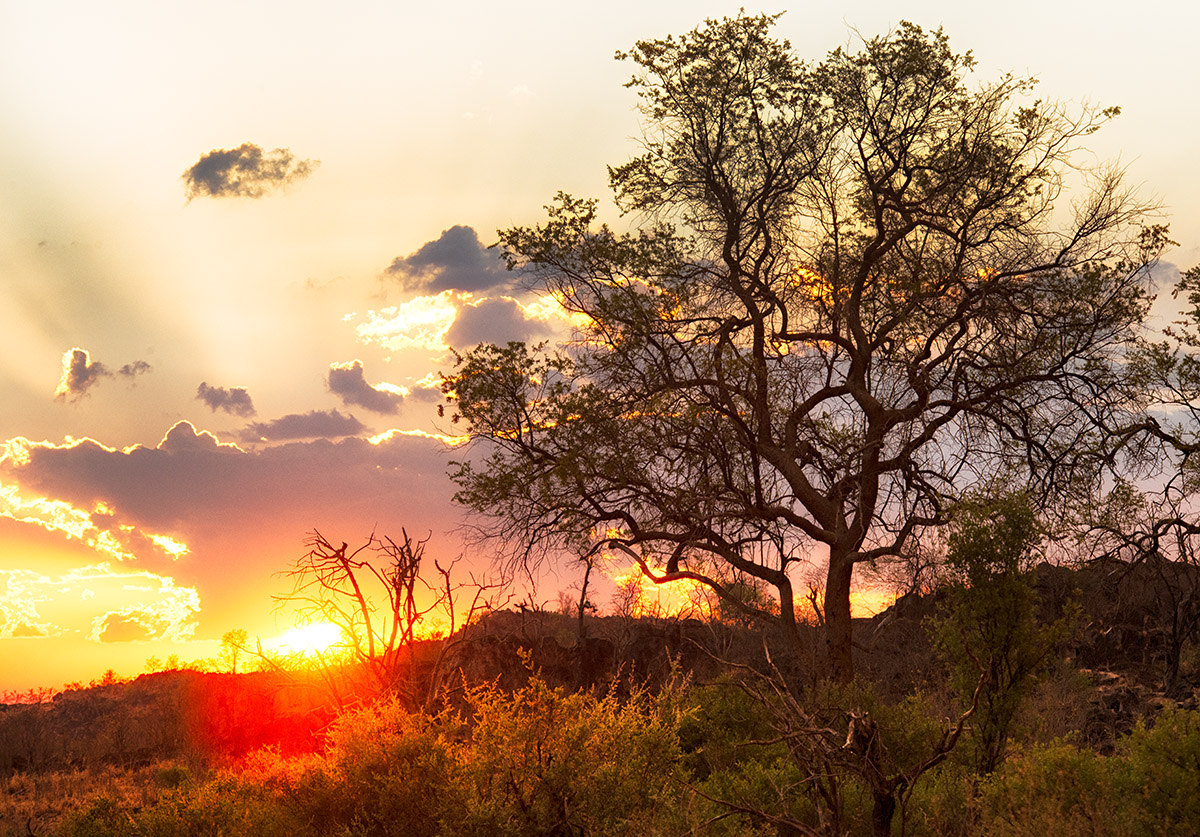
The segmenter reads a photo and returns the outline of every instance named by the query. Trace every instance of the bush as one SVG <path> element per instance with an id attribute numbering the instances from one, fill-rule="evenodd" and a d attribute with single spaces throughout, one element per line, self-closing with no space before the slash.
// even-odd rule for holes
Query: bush
<path id="1" fill-rule="evenodd" d="M 1147 835 L 1194 835 L 1200 824 L 1200 711 L 1167 710 L 1157 718 L 1151 729 L 1140 723 L 1125 743 L 1117 771 L 1118 787 L 1122 797 L 1131 804 L 1136 803 L 1136 818 L 1139 833 Z"/>
<path id="2" fill-rule="evenodd" d="M 677 735 L 679 715 L 670 698 L 656 700 L 644 692 L 635 692 L 627 701 L 619 701 L 613 692 L 600 698 L 589 692 L 566 694 L 533 677 L 525 688 L 510 696 L 491 686 L 470 692 L 473 726 L 466 764 L 468 803 L 459 834 L 621 834 L 649 829 L 660 800 L 669 793 L 680 754 Z"/>
<path id="3" fill-rule="evenodd" d="M 534 676 L 526 687 L 511 695 L 492 685 L 470 691 L 468 715 L 408 713 L 395 699 L 343 716 L 330 731 L 324 754 L 289 758 L 265 749 L 236 769 L 194 786 L 183 772 L 163 771 L 162 785 L 177 784 L 145 811 L 101 799 L 63 825 L 66 837 L 121 835 L 172 837 L 195 834 L 322 835 L 386 837 L 398 835 L 483 834 L 614 834 L 659 832 L 677 814 L 684 785 L 675 782 L 680 760 L 677 731 L 683 714 L 681 692 L 669 688 L 656 698 L 642 691 L 620 701 L 615 694 L 563 693 Z"/>
<path id="4" fill-rule="evenodd" d="M 1004 837 L 1008 835 L 1033 837 L 1085 835 L 1123 837 L 1131 834 L 1131 821 L 1119 798 L 1110 760 L 1068 745 L 1060 744 L 1029 751 L 1009 761 L 981 787 L 979 833 Z"/>

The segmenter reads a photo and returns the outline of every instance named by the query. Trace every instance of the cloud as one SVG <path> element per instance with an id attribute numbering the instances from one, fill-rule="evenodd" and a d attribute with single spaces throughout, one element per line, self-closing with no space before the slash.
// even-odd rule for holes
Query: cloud
<path id="1" fill-rule="evenodd" d="M 88 350 L 76 347 L 64 353 L 62 360 L 62 375 L 55 392 L 55 400 L 70 401 L 74 402 L 85 396 L 103 378 L 112 377 L 114 373 L 104 364 L 98 361 L 92 362 Z M 131 379 L 151 371 L 151 365 L 144 360 L 137 360 L 120 367 L 116 374 Z"/>
<path id="2" fill-rule="evenodd" d="M 1150 269 L 1154 292 L 1161 294 L 1174 288 L 1182 276 L 1182 272 L 1176 264 L 1160 259 Z"/>
<path id="3" fill-rule="evenodd" d="M 62 359 L 62 375 L 55 392 L 55 399 L 75 401 L 81 398 L 104 377 L 111 376 L 111 372 L 99 361 L 91 362 L 89 352 L 84 349 L 76 347 L 65 352 Z"/>
<path id="4" fill-rule="evenodd" d="M 441 353 L 446 350 L 445 335 L 457 316 L 456 299 L 451 291 L 443 291 L 433 296 L 418 296 L 398 306 L 390 306 L 379 311 L 369 311 L 365 316 L 365 321 L 356 326 L 357 335 L 365 343 L 376 343 L 393 351 L 416 349 Z"/>
<path id="5" fill-rule="evenodd" d="M 150 557 L 168 557 L 174 560 L 189 552 L 188 545 L 168 535 L 140 530 L 102 501 L 93 506 L 91 512 L 61 500 L 26 496 L 14 482 L 0 482 L 0 520 L 7 519 L 61 535 L 84 544 L 97 555 L 123 562 Z M 0 468 L 24 461 L 27 440 L 17 439 L 0 446 Z"/>
<path id="6" fill-rule="evenodd" d="M 52 575 L 26 569 L 0 570 L 0 636 L 57 636 L 89 629 L 89 639 L 103 641 L 161 638 L 180 640 L 193 636 L 201 601 L 195 588 L 177 585 L 172 578 L 141 570 L 114 569 L 106 564 L 95 564 Z"/>
<path id="7" fill-rule="evenodd" d="M 479 292 L 513 284 L 514 275 L 505 269 L 495 252 L 483 247 L 474 229 L 468 226 L 457 225 L 443 232 L 438 239 L 427 243 L 409 256 L 395 259 L 385 272 L 397 279 L 404 290 L 417 290 L 434 294 L 448 290 L 454 291 Z"/>
<path id="8" fill-rule="evenodd" d="M 182 422 L 171 429 L 157 447 L 109 448 L 91 439 L 28 443 L 19 456 L 0 458 L 0 483 L 27 496 L 39 496 L 43 504 L 73 509 L 107 509 L 112 517 L 92 523 L 86 513 L 78 514 L 78 523 L 94 535 L 96 524 L 136 527 L 138 532 L 165 533 L 188 546 L 188 554 L 177 559 L 156 544 L 153 554 L 138 552 L 135 564 L 115 565 L 128 568 L 152 559 L 151 570 L 168 573 L 203 594 L 206 615 L 212 602 L 228 602 L 244 594 L 241 584 L 231 583 L 231 567 L 265 594 L 276 591 L 273 573 L 285 568 L 308 532 L 315 528 L 347 541 L 372 532 L 437 531 L 430 557 L 453 557 L 455 547 L 445 533 L 461 525 L 461 513 L 451 501 L 454 488 L 447 475 L 447 442 L 429 435 L 394 431 L 374 438 L 315 439 L 244 450 Z M 36 614 L 13 612 L 10 620 L 46 627 Z M 120 609 L 108 604 L 93 613 Z M 4 588 L 0 572 L 0 600 Z"/>
<path id="9" fill-rule="evenodd" d="M 93 618 L 89 639 L 100 642 L 124 642 L 162 639 L 181 640 L 191 638 L 195 629 L 194 617 L 200 610 L 199 597 L 193 589 L 175 587 L 170 578 L 159 578 L 159 587 L 126 585 L 134 590 L 157 597 L 150 606 L 140 602 L 116 611 L 109 611 Z"/>
<path id="10" fill-rule="evenodd" d="M 118 370 L 118 374 L 122 376 L 132 378 L 152 371 L 151 365 L 147 362 L 143 360 L 138 360 L 131 363 L 125 364 Z"/>
<path id="11" fill-rule="evenodd" d="M 526 306 L 509 297 L 487 298 L 472 302 L 469 294 L 459 295 L 449 290 L 430 296 L 419 296 L 399 305 L 368 311 L 354 329 L 363 343 L 380 345 L 392 351 L 415 349 L 442 354 L 448 347 L 467 348 L 482 342 L 504 343 L 513 340 L 529 340 L 563 334 L 570 324 L 570 319 L 557 303 L 535 300 Z"/>
<path id="12" fill-rule="evenodd" d="M 357 359 L 350 363 L 331 363 L 327 381 L 329 389 L 347 405 L 356 405 L 375 412 L 392 415 L 397 413 L 403 403 L 404 391 L 389 384 L 370 385 L 365 379 L 363 364 Z"/>
<path id="13" fill-rule="evenodd" d="M 525 309 L 514 300 L 506 298 L 495 298 L 463 306 L 449 329 L 445 332 L 445 340 L 448 345 L 458 348 L 470 348 L 482 342 L 503 345 L 510 341 L 526 341 L 553 334 L 556 329 L 544 320 L 527 318 Z"/>
<path id="14" fill-rule="evenodd" d="M 142 620 L 135 617 L 114 613 L 108 613 L 101 617 L 97 617 L 97 621 L 89 638 L 95 641 L 108 642 L 119 642 L 156 639 L 156 632 Z"/>
<path id="15" fill-rule="evenodd" d="M 238 387 L 228 389 L 221 387 L 211 387 L 205 382 L 201 382 L 197 389 L 196 398 L 203 401 L 214 413 L 219 409 L 227 413 L 243 417 L 249 417 L 257 414 L 247 389 Z"/>
<path id="16" fill-rule="evenodd" d="M 247 524 L 261 529 L 269 521 L 287 521 L 297 539 L 313 525 L 322 525 L 327 510 L 338 507 L 360 509 L 359 521 L 383 520 L 399 503 L 407 509 L 423 506 L 444 515 L 453 490 L 446 473 L 446 445 L 430 437 L 398 433 L 386 434 L 378 444 L 359 437 L 294 442 L 250 451 L 228 444 L 186 422 L 178 422 L 156 447 L 109 448 L 92 439 L 72 440 L 61 444 L 25 442 L 13 455 L 0 456 L 0 483 L 47 499 L 43 501 L 77 509 L 107 508 L 124 522 L 152 532 L 167 532 L 187 540 L 194 557 L 203 549 L 188 538 L 193 531 L 219 532 L 230 537 L 241 536 Z M 85 512 L 81 522 L 91 526 Z"/>
<path id="17" fill-rule="evenodd" d="M 164 436 L 156 449 L 170 453 L 182 453 L 198 451 L 209 452 L 232 452 L 241 450 L 234 444 L 221 443 L 214 434 L 206 431 L 197 431 L 191 423 L 186 421 L 181 421 L 174 425 Z"/>
<path id="18" fill-rule="evenodd" d="M 59 529 L 47 530 L 33 521 L 0 520 L 0 542 L 18 545 L 13 555 L 27 554 L 38 575 L 53 578 L 5 597 L 5 574 L 0 570 L 0 615 L 9 606 L 8 628 L 27 622 L 54 637 L 89 636 L 95 617 L 146 609 L 172 594 L 162 592 L 156 577 L 171 578 L 177 588 L 194 590 L 204 609 L 178 624 L 196 624 L 196 636 L 212 638 L 237 625 L 268 635 L 271 630 L 270 595 L 286 592 L 289 585 L 276 575 L 303 553 L 304 536 L 315 529 L 340 541 L 359 542 L 371 533 L 433 533 L 426 560 L 452 561 L 462 550 L 463 511 L 451 501 L 455 488 L 447 473 L 453 440 L 399 429 L 372 438 L 312 439 L 243 449 L 180 421 L 154 446 L 109 447 L 91 439 L 10 444 L 16 454 L 0 457 L 0 488 L 10 487 L 53 508 L 110 510 L 108 515 L 80 514 L 77 522 L 95 537 L 97 524 L 133 528 L 142 533 L 164 533 L 189 548 L 177 559 L 157 544 L 119 562 Z M 106 562 L 110 575 L 122 574 L 123 582 L 86 579 L 68 588 L 41 555 L 55 555 L 54 561 Z M 477 551 L 466 555 L 463 572 L 487 572 L 487 556 Z M 145 570 L 146 580 L 123 578 Z M 96 591 L 95 599 L 84 598 L 84 588 Z"/>
<path id="19" fill-rule="evenodd" d="M 440 374 L 430 373 L 414 383 L 408 394 L 409 398 L 425 403 L 441 403 L 444 397 L 442 391 L 442 380 Z"/>
<path id="20" fill-rule="evenodd" d="M 260 198 L 270 191 L 307 177 L 320 164 L 317 160 L 296 160 L 290 150 L 278 148 L 268 153 L 253 143 L 245 143 L 235 149 L 216 149 L 204 155 L 182 175 L 188 200 L 198 197 L 243 197 Z"/>
<path id="21" fill-rule="evenodd" d="M 344 415 L 336 410 L 328 411 L 314 411 L 302 414 L 290 414 L 268 422 L 252 422 L 241 432 L 241 438 L 245 441 L 251 442 L 323 438 L 327 439 L 358 435 L 368 428 L 351 415 Z"/>

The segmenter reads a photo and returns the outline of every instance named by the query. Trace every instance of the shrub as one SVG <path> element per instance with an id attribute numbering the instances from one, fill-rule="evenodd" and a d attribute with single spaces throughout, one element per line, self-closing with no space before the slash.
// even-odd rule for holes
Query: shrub
<path id="1" fill-rule="evenodd" d="M 1135 803 L 1138 832 L 1147 835 L 1194 835 L 1200 824 L 1200 711 L 1168 710 L 1159 715 L 1152 728 L 1140 723 L 1125 742 L 1117 768 L 1118 790 L 1129 803 Z"/>
<path id="2" fill-rule="evenodd" d="M 459 834 L 621 834 L 651 828 L 658 802 L 669 792 L 680 754 L 677 737 L 678 714 L 670 699 L 658 702 L 645 692 L 636 692 L 623 702 L 613 693 L 600 697 L 590 692 L 567 694 L 534 677 L 526 687 L 511 696 L 492 686 L 472 690 L 469 697 L 474 722 L 466 764 L 468 802 Z"/>
<path id="3" fill-rule="evenodd" d="M 1097 837 L 1125 837 L 1131 833 L 1132 822 L 1118 795 L 1111 761 L 1102 757 L 1061 743 L 1029 751 L 1009 761 L 981 787 L 979 833 L 1001 837 L 1021 835 L 1032 837 L 1086 835 Z"/>

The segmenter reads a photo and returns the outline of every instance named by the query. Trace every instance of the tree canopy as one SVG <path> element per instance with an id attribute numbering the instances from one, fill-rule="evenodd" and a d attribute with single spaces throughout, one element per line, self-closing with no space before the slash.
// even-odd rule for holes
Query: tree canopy
<path id="1" fill-rule="evenodd" d="M 481 345 L 464 353 L 443 387 L 475 444 L 454 471 L 460 501 L 486 516 L 489 528 L 521 559 L 602 551 L 627 556 L 654 580 L 693 579 L 722 592 L 743 578 L 771 585 L 780 600 L 775 619 L 795 628 L 797 567 L 823 562 L 828 675 L 844 680 L 853 675 L 850 592 L 856 566 L 901 555 L 924 530 L 943 525 L 956 498 L 994 486 L 1027 491 L 1044 504 L 1097 473 L 1099 428 L 1121 423 L 1123 365 L 1149 305 L 1147 270 L 1167 240 L 1115 166 L 1085 167 L 1080 143 L 1118 110 L 1067 106 L 1033 99 L 1034 79 L 1009 76 L 972 86 L 972 55 L 952 52 L 945 35 L 908 24 L 810 65 L 772 34 L 778 16 L 741 16 L 706 22 L 684 36 L 644 41 L 617 58 L 632 63 L 645 133 L 639 156 L 608 171 L 617 206 L 635 220 L 629 233 L 598 222 L 596 202 L 559 194 L 543 224 L 500 232 L 507 264 L 574 315 L 577 333 L 563 346 Z"/>

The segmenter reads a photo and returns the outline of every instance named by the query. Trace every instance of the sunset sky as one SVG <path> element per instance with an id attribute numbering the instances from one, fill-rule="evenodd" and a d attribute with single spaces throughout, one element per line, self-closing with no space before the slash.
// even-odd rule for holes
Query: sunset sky
<path id="1" fill-rule="evenodd" d="M 271 597 L 288 589 L 277 574 L 302 552 L 305 533 L 316 528 L 334 541 L 361 542 L 371 531 L 431 535 L 429 555 L 446 558 L 463 552 L 447 472 L 449 424 L 436 417 L 438 373 L 452 371 L 450 346 L 563 336 L 565 324 L 552 305 L 521 293 L 488 249 L 500 227 L 537 222 L 557 190 L 603 199 L 607 219 L 621 223 L 608 201 L 606 167 L 634 155 L 640 128 L 626 67 L 612 57 L 639 39 L 684 33 L 707 16 L 736 15 L 738 4 L 707 2 L 462 2 L 439 6 L 406 2 L 0 2 L 0 691 L 94 678 L 107 667 L 135 675 L 149 656 L 211 656 L 221 633 L 237 627 L 268 639 L 292 627 L 287 614 L 273 614 Z M 1193 56 L 1200 15 L 1195 3 L 879 2 L 793 6 L 776 28 L 808 60 L 909 20 L 927 28 L 944 27 L 955 49 L 975 53 L 979 81 L 1007 72 L 1038 75 L 1043 98 L 1122 106 L 1122 117 L 1090 140 L 1099 159 L 1119 158 L 1146 195 L 1161 200 L 1176 242 L 1158 276 L 1200 263 L 1200 65 Z"/>

